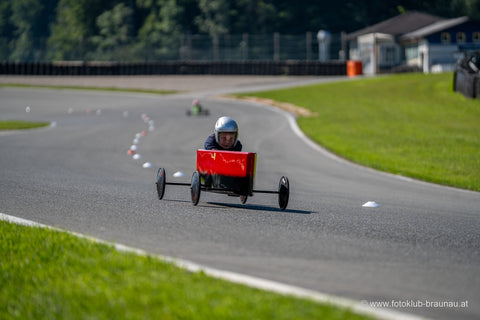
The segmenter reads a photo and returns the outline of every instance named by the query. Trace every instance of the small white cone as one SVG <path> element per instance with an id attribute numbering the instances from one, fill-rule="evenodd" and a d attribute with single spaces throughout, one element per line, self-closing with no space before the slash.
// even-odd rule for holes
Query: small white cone
<path id="1" fill-rule="evenodd" d="M 138 147 L 136 145 L 132 145 L 130 148 L 130 150 L 137 151 Z"/>
<path id="2" fill-rule="evenodd" d="M 178 171 L 174 173 L 173 176 L 174 177 L 178 178 L 179 177 L 183 177 L 186 175 L 182 172 L 180 171 Z"/>
<path id="3" fill-rule="evenodd" d="M 137 133 L 135 137 L 137 138 L 135 139 L 138 139 L 143 136 L 142 135 L 141 133 Z"/>
<path id="4" fill-rule="evenodd" d="M 152 124 L 151 127 L 150 125 L 148 129 L 151 133 L 152 132 L 156 129 L 155 128 Z"/>
<path id="5" fill-rule="evenodd" d="M 27 106 L 25 110 L 27 114 L 28 113 L 32 110 L 31 109 L 30 106 Z"/>
<path id="6" fill-rule="evenodd" d="M 361 206 L 366 207 L 376 208 L 381 206 L 380 205 L 373 201 L 369 201 L 365 203 Z"/>
<path id="7" fill-rule="evenodd" d="M 146 162 L 143 164 L 143 168 L 152 168 L 152 164 L 150 162 Z"/>
<path id="8" fill-rule="evenodd" d="M 134 160 L 138 160 L 141 159 L 141 155 L 139 154 L 134 154 L 133 157 Z"/>
<path id="9" fill-rule="evenodd" d="M 136 138 L 133 140 L 133 144 L 137 144 L 141 141 L 137 138 Z"/>
<path id="10" fill-rule="evenodd" d="M 52 121 L 54 122 L 51 122 L 50 126 L 53 128 L 55 128 L 57 126 L 57 122 L 56 121 Z"/>

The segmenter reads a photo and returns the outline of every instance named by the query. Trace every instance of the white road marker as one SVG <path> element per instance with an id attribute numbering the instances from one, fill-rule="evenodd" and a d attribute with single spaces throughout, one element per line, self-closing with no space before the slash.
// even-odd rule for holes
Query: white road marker
<path id="1" fill-rule="evenodd" d="M 376 208 L 381 206 L 380 205 L 373 201 L 369 201 L 365 203 L 361 206 L 366 207 Z"/>
<path id="2" fill-rule="evenodd" d="M 178 178 L 179 177 L 183 177 L 186 175 L 182 172 L 180 171 L 178 171 L 174 173 L 173 176 L 174 177 Z"/>
<path id="3" fill-rule="evenodd" d="M 153 166 L 150 162 L 146 162 L 143 164 L 143 168 L 152 168 Z"/>

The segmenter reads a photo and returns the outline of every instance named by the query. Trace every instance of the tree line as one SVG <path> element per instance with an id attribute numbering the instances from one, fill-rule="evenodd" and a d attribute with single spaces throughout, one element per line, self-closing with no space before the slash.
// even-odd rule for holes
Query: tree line
<path id="1" fill-rule="evenodd" d="M 171 51 L 180 49 L 179 37 L 183 35 L 205 34 L 215 39 L 220 36 L 230 34 L 260 34 L 279 33 L 292 35 L 327 30 L 333 33 L 352 32 L 407 11 L 416 10 L 447 18 L 466 15 L 475 20 L 480 19 L 480 0 L 346 0 L 340 1 L 312 0 L 140 0 L 0 0 L 0 59 L 11 61 L 93 60 L 97 59 L 131 61 L 140 60 L 146 50 L 154 50 L 156 59 L 168 58 Z"/>

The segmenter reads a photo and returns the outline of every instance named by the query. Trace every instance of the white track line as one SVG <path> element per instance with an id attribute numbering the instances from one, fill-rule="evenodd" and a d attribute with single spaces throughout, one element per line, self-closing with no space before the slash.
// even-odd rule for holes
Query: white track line
<path id="1" fill-rule="evenodd" d="M 448 189 L 463 193 L 478 193 L 478 192 L 466 189 L 462 189 L 445 185 L 441 185 L 412 178 L 370 168 L 345 159 L 338 156 L 324 148 L 304 134 L 297 124 L 296 117 L 291 113 L 277 107 L 266 104 L 263 104 L 259 102 L 248 101 L 231 98 L 234 100 L 246 103 L 254 106 L 268 109 L 281 114 L 287 118 L 289 125 L 293 132 L 309 146 L 313 149 L 319 152 L 326 157 L 337 162 L 360 168 L 364 170 L 391 177 L 396 179 L 418 184 L 425 185 L 439 189 Z"/>
<path id="2" fill-rule="evenodd" d="M 203 272 L 207 275 L 216 278 L 226 280 L 230 282 L 285 295 L 308 299 L 321 303 L 326 303 L 335 306 L 347 308 L 354 312 L 371 316 L 378 319 L 403 320 L 414 320 L 427 319 L 415 315 L 399 312 L 391 309 L 377 308 L 373 308 L 366 302 L 360 302 L 294 286 L 264 279 L 236 273 L 203 266 L 190 261 L 159 255 L 153 255 L 143 250 L 130 247 L 120 244 L 111 243 L 106 241 L 81 234 L 64 230 L 6 214 L 0 213 L 0 220 L 27 226 L 32 227 L 36 227 L 47 228 L 66 233 L 100 243 L 114 246 L 116 250 L 124 252 L 129 252 L 144 256 L 150 256 L 159 258 L 161 260 L 172 263 L 191 272 Z"/>

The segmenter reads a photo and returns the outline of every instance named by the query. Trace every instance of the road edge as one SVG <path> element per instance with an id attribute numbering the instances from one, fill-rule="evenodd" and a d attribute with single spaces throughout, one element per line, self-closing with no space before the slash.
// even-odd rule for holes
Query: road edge
<path id="1" fill-rule="evenodd" d="M 427 320 L 427 318 L 397 311 L 392 309 L 378 308 L 371 307 L 367 301 L 357 301 L 303 288 L 265 279 L 242 274 L 208 267 L 186 260 L 155 254 L 149 253 L 143 250 L 116 243 L 112 243 L 101 239 L 70 231 L 50 226 L 33 221 L 6 214 L 0 212 L 0 220 L 30 227 L 46 228 L 61 232 L 65 232 L 76 237 L 89 240 L 94 242 L 113 246 L 117 251 L 124 252 L 134 253 L 141 256 L 148 256 L 157 258 L 175 265 L 191 272 L 202 272 L 209 276 L 234 283 L 275 293 L 300 298 L 309 299 L 316 302 L 329 304 L 338 307 L 347 308 L 356 313 L 374 317 L 377 319 L 394 320 Z"/>

